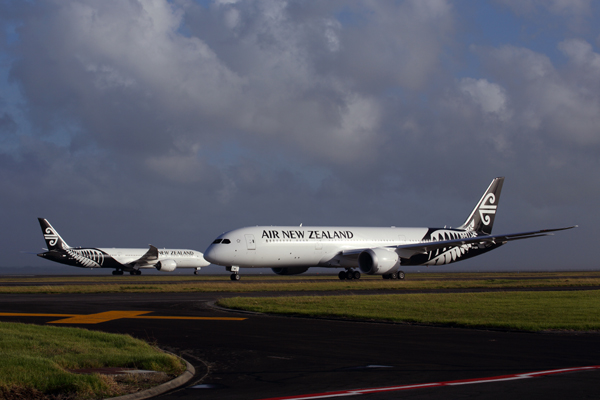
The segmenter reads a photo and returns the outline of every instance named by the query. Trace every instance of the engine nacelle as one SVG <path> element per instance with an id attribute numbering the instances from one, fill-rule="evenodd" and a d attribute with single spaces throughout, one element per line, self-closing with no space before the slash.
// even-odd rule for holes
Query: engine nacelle
<path id="1" fill-rule="evenodd" d="M 171 272 L 175 270 L 177 266 L 176 261 L 169 259 L 165 260 L 162 260 L 155 264 L 156 269 L 160 271 L 167 272 Z"/>
<path id="2" fill-rule="evenodd" d="M 361 272 L 371 275 L 375 274 L 380 275 L 386 274 L 390 272 L 398 265 L 399 257 L 395 251 L 391 251 L 381 248 L 375 248 L 366 250 L 360 253 L 358 259 L 358 264 Z"/>
<path id="3" fill-rule="evenodd" d="M 279 275 L 292 275 L 301 274 L 305 272 L 310 268 L 308 267 L 279 267 L 277 268 L 271 268 L 273 272 Z"/>

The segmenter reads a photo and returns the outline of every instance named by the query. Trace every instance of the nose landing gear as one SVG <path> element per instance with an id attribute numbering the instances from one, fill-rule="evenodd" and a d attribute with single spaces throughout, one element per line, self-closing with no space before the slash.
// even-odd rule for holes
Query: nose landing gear
<path id="1" fill-rule="evenodd" d="M 227 265 L 226 270 L 232 272 L 231 276 L 230 274 L 230 279 L 233 281 L 239 281 L 240 279 L 239 270 L 239 266 L 228 266 Z"/>

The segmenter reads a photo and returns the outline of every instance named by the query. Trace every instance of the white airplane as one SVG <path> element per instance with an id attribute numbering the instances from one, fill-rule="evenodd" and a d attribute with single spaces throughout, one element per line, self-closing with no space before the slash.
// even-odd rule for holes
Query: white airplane
<path id="1" fill-rule="evenodd" d="M 127 271 L 132 275 L 141 275 L 141 269 L 148 269 L 155 268 L 160 271 L 171 272 L 178 268 L 195 268 L 194 274 L 198 273 L 202 267 L 209 265 L 202 253 L 194 250 L 176 249 L 159 249 L 150 244 L 149 249 L 109 248 L 73 248 L 68 245 L 46 219 L 38 218 L 48 247 L 47 252 L 36 254 L 43 258 L 60 263 L 83 268 L 113 268 L 112 275 L 123 275 L 123 271 Z"/>
<path id="2" fill-rule="evenodd" d="M 513 240 L 549 235 L 550 232 L 574 228 L 570 227 L 500 235 L 491 234 L 504 177 L 500 177 L 493 180 L 463 225 L 457 228 L 358 227 L 257 226 L 233 230 L 220 235 L 205 251 L 204 258 L 211 263 L 224 266 L 231 272 L 231 280 L 240 280 L 239 268 L 271 268 L 276 274 L 283 275 L 301 274 L 311 267 L 345 268 L 338 275 L 340 279 L 359 279 L 361 274 L 380 275 L 385 279 L 404 279 L 405 275 L 401 268 L 405 266 L 428 265 L 443 265 L 473 257 L 497 248 Z"/>

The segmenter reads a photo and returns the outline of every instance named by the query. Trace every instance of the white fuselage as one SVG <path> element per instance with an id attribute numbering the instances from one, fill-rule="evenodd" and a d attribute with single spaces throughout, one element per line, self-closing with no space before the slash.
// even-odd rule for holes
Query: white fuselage
<path id="1" fill-rule="evenodd" d="M 148 252 L 148 249 L 138 248 L 69 248 L 65 250 L 81 267 L 94 268 L 114 268 L 119 266 L 115 262 L 122 265 L 126 265 L 139 259 Z M 177 268 L 198 268 L 210 265 L 204 258 L 202 253 L 194 250 L 182 249 L 158 249 L 159 254 L 157 262 L 168 260 L 172 260 L 176 262 Z M 139 265 L 138 269 L 150 269 L 155 268 L 154 263 L 149 265 Z"/>
<path id="2" fill-rule="evenodd" d="M 350 253 L 354 250 L 373 248 L 381 248 L 422 242 L 431 228 L 336 227 L 258 226 L 238 229 L 227 232 L 218 237 L 205 251 L 204 258 L 213 264 L 246 268 L 313 267 L 355 268 L 357 264 L 345 257 L 339 257 L 340 253 Z M 429 240 L 445 240 L 466 236 L 467 232 L 451 229 L 436 229 L 434 235 Z"/>

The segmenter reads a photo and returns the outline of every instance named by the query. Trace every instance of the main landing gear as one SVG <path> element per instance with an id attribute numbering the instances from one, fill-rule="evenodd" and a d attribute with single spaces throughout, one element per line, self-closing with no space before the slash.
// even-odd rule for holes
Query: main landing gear
<path id="1" fill-rule="evenodd" d="M 129 275 L 141 275 L 143 271 L 139 270 L 132 270 L 128 272 L 131 274 Z M 117 270 L 113 270 L 112 273 L 114 275 L 123 275 L 124 273 L 124 271 L 120 269 L 115 269 Z"/>
<path id="2" fill-rule="evenodd" d="M 349 270 L 339 272 L 338 276 L 340 280 L 351 280 L 355 279 L 356 280 L 360 279 L 361 275 L 359 271 L 351 270 L 353 269 L 347 269 Z"/>
<path id="3" fill-rule="evenodd" d="M 239 270 L 239 266 L 228 266 L 227 265 L 226 270 L 232 272 L 231 276 L 230 274 L 230 279 L 233 281 L 239 281 L 240 279 Z"/>
<path id="4" fill-rule="evenodd" d="M 196 267 L 194 273 L 194 275 L 198 275 L 199 271 L 200 273 L 201 267 Z"/>
<path id="5" fill-rule="evenodd" d="M 404 280 L 405 278 L 405 273 L 402 271 L 398 271 L 388 274 L 383 274 L 382 277 L 384 279 L 395 279 Z"/>

